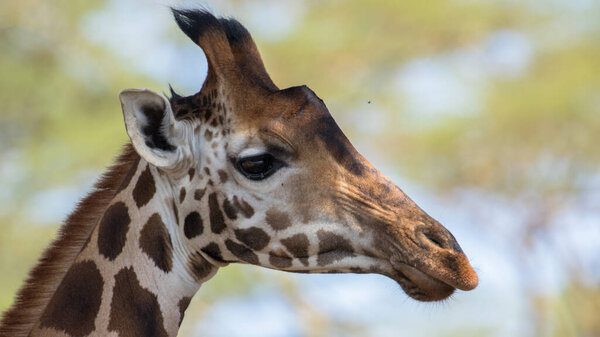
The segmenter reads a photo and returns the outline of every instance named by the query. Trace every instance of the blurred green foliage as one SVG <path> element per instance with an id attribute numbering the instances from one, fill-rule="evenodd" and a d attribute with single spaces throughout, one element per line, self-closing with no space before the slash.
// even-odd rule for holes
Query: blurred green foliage
<path id="1" fill-rule="evenodd" d="M 85 41 L 80 34 L 79 25 L 83 14 L 101 5 L 101 1 L 74 2 L 68 1 L 46 2 L 25 0 L 16 2 L 5 1 L 0 4 L 0 44 L 2 48 L 0 55 L 0 99 L 3 103 L 0 115 L 0 157 L 5 158 L 3 164 L 12 168 L 3 170 L 2 182 L 4 191 L 0 213 L 0 259 L 4 276 L 0 278 L 0 310 L 7 308 L 24 277 L 53 236 L 57 226 L 43 227 L 31 222 L 31 215 L 37 211 L 28 205 L 38 192 L 54 187 L 62 186 L 84 169 L 98 170 L 109 164 L 121 145 L 126 141 L 116 93 L 123 87 L 148 84 L 144 78 L 119 67 L 109 53 Z"/>
<path id="2" fill-rule="evenodd" d="M 579 196 L 587 187 L 586 182 L 597 175 L 600 153 L 597 149 L 600 135 L 600 5 L 591 2 L 584 11 L 565 11 L 562 1 L 384 1 L 311 1 L 305 1 L 303 16 L 287 36 L 271 41 L 255 36 L 269 72 L 280 88 L 305 83 L 327 101 L 333 115 L 353 137 L 368 138 L 372 148 L 379 148 L 399 172 L 439 192 L 448 194 L 457 189 L 475 189 L 527 202 L 536 219 L 526 223 L 530 234 L 549 229 L 553 212 L 569 199 Z M 32 202 L 38 192 L 67 184 L 87 169 L 97 173 L 108 164 L 126 139 L 116 93 L 127 87 L 165 87 L 124 66 L 111 52 L 86 40 L 81 33 L 81 16 L 102 7 L 105 1 L 22 0 L 0 2 L 0 100 L 3 104 L 0 116 L 0 157 L 10 169 L 2 168 L 4 189 L 0 207 L 0 264 L 4 273 L 0 280 L 0 312 L 9 306 L 17 288 L 58 226 L 43 226 L 31 220 Z M 481 43 L 491 34 L 505 28 L 523 33 L 533 42 L 534 60 L 520 76 L 487 78 L 476 113 L 439 115 L 433 121 L 424 123 L 405 109 L 405 102 L 395 84 L 399 67 L 411 60 L 471 48 Z M 584 285 L 574 272 L 563 294 L 555 298 L 532 297 L 541 335 L 564 336 L 600 336 L 598 321 L 600 295 L 597 286 Z M 221 297 L 245 294 L 256 281 L 269 282 L 247 268 L 228 268 L 217 275 L 192 305 L 190 316 L 200 315 L 204 308 Z M 302 303 L 295 294 L 294 287 L 284 275 L 271 282 L 288 293 L 291 302 L 307 310 L 299 310 L 308 326 L 306 336 L 317 336 L 329 322 Z M 350 111 L 368 101 L 384 114 L 385 123 L 374 138 L 353 121 Z M 480 330 L 451 332 L 446 335 L 474 336 L 494 334 Z M 517 252 L 527 252 L 528 235 L 515 242 Z M 340 327 L 341 331 L 355 331 L 355 335 L 369 335 L 358 326 Z M 245 2 L 231 0 L 231 7 Z M 188 321 L 182 330 L 192 331 Z"/>

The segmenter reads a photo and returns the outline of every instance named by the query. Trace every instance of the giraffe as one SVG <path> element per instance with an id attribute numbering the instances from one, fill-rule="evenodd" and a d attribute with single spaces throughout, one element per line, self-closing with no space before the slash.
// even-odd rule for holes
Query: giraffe
<path id="1" fill-rule="evenodd" d="M 232 263 L 245 263 L 290 272 L 321 273 L 378 273 L 395 280 L 410 297 L 420 301 L 438 301 L 449 297 L 456 289 L 471 290 L 478 285 L 478 277 L 452 234 L 424 211 L 401 190 L 358 153 L 334 121 L 323 101 L 305 85 L 280 90 L 267 74 L 254 41 L 246 29 L 235 19 L 218 18 L 205 10 L 171 10 L 180 29 L 205 52 L 208 68 L 206 80 L 198 93 L 184 98 L 171 90 L 171 98 L 147 89 L 126 89 L 119 94 L 127 133 L 131 142 L 64 223 L 57 239 L 46 251 L 16 298 L 14 306 L 3 315 L 0 336 L 175 336 L 193 294 L 222 267 Z"/>

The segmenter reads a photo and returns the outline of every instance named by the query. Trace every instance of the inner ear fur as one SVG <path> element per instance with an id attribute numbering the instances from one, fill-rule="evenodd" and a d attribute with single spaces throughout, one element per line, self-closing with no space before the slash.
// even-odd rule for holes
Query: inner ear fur
<path id="1" fill-rule="evenodd" d="M 169 100 L 163 95 L 147 89 L 127 89 L 120 92 L 119 97 L 122 107 L 126 129 L 134 147 L 140 156 L 157 167 L 169 168 L 175 165 L 179 157 L 179 146 L 177 146 L 177 122 L 174 118 Z"/>

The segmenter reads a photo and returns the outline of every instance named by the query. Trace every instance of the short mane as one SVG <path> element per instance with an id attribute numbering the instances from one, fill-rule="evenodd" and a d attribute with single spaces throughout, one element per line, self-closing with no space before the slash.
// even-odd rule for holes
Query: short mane
<path id="1" fill-rule="evenodd" d="M 67 271 L 90 236 L 94 228 L 111 200 L 120 189 L 123 182 L 135 167 L 131 168 L 141 159 L 131 145 L 127 144 L 116 161 L 100 178 L 96 183 L 93 190 L 84 199 L 80 201 L 75 210 L 67 219 L 61 227 L 58 236 L 45 251 L 38 263 L 31 271 L 27 280 L 18 292 L 11 308 L 5 312 L 0 323 L 0 337 L 26 337 L 40 317 Z"/>

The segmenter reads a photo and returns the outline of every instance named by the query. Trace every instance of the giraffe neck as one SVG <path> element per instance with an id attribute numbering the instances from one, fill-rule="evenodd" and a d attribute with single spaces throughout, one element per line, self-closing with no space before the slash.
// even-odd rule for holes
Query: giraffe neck
<path id="1" fill-rule="evenodd" d="M 214 275 L 219 268 L 209 263 L 200 255 L 191 253 L 185 244 L 176 206 L 176 195 L 167 176 L 142 159 L 135 163 L 85 244 L 69 268 L 33 330 L 30 336 L 85 336 L 89 335 L 148 336 L 176 336 L 185 311 L 192 297 L 204 282 Z"/>

